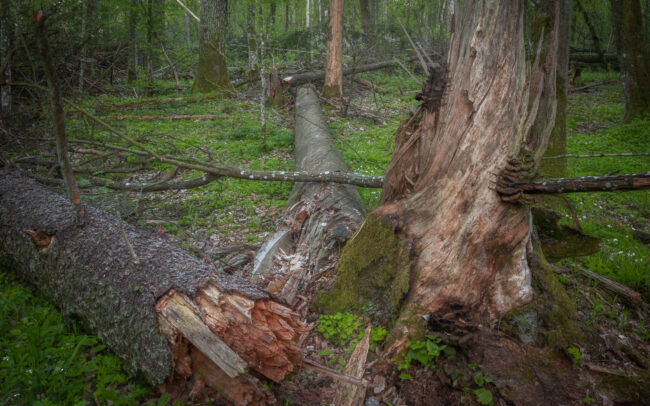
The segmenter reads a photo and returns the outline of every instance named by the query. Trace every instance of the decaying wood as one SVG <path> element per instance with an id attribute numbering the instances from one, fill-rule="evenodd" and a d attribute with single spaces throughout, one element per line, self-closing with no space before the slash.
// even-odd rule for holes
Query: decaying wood
<path id="1" fill-rule="evenodd" d="M 254 285 L 226 273 L 180 249 L 161 235 L 126 224 L 121 232 L 118 219 L 104 211 L 87 207 L 85 226 L 77 226 L 71 202 L 13 171 L 0 176 L 0 262 L 49 296 L 61 309 L 63 313 L 76 315 L 122 359 L 130 373 L 140 373 L 152 384 L 173 384 L 180 379 L 196 384 L 211 377 L 211 389 L 226 389 L 226 396 L 239 404 L 265 404 L 273 400 L 263 384 L 247 372 L 253 370 L 271 380 L 279 381 L 302 362 L 298 343 L 305 329 L 297 314 Z M 125 242 L 125 236 L 139 259 L 136 263 Z M 173 347 L 180 342 L 185 343 L 183 352 Z"/>
<path id="2" fill-rule="evenodd" d="M 344 372 L 348 375 L 354 376 L 361 379 L 365 371 L 365 365 L 369 348 L 369 340 L 371 328 L 369 325 L 365 331 L 362 339 L 355 348 L 345 368 Z M 363 379 L 361 385 L 342 382 L 339 383 L 339 389 L 336 393 L 333 403 L 338 406 L 355 406 L 363 404 L 366 392 L 367 384 Z"/>
<path id="3" fill-rule="evenodd" d="M 363 220 L 365 212 L 357 191 L 353 186 L 328 183 L 296 183 L 290 197 L 285 215 L 287 226 L 264 244 L 257 255 L 252 277 L 254 282 L 263 284 L 268 291 L 281 297 L 291 304 L 296 303 L 298 291 L 306 297 L 306 289 L 313 288 L 319 277 L 334 267 L 339 249 L 354 232 Z M 344 172 L 347 168 L 330 135 L 321 111 L 318 96 L 310 85 L 298 89 L 296 101 L 295 168 L 301 171 L 316 171 L 324 173 Z"/>

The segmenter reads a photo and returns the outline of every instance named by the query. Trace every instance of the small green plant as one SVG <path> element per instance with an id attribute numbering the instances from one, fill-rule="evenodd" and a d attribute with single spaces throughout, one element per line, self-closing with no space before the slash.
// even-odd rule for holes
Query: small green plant
<path id="1" fill-rule="evenodd" d="M 398 365 L 398 370 L 402 371 L 410 368 L 412 363 L 414 360 L 420 363 L 423 367 L 433 369 L 435 366 L 435 360 L 448 345 L 441 344 L 442 339 L 431 335 L 426 335 L 425 340 L 417 341 L 407 342 L 405 346 L 407 350 L 402 356 L 403 356 L 402 362 Z"/>
<path id="2" fill-rule="evenodd" d="M 476 398 L 476 400 L 479 404 L 489 406 L 493 405 L 493 396 L 492 392 L 488 389 L 484 387 L 484 385 L 493 381 L 480 372 L 474 375 L 474 382 L 479 388 L 473 389 L 466 387 L 465 386 L 462 390 L 469 393 L 470 391 Z M 476 370 L 476 365 L 477 364 L 473 363 L 468 365 L 472 370 Z"/>
<path id="3" fill-rule="evenodd" d="M 483 387 L 486 383 L 490 383 L 493 380 L 488 377 L 487 377 L 480 372 L 475 375 L 474 376 L 474 381 L 479 387 Z"/>
<path id="4" fill-rule="evenodd" d="M 493 397 L 492 393 L 489 389 L 483 388 L 479 388 L 472 391 L 476 397 L 477 402 L 482 405 L 485 405 L 489 406 L 493 405 Z"/>
<path id="5" fill-rule="evenodd" d="M 582 361 L 583 357 L 581 353 L 579 348 L 575 347 L 571 347 L 567 348 L 567 353 L 571 356 L 572 360 L 573 367 L 574 369 L 578 369 Z"/>
<path id="6" fill-rule="evenodd" d="M 328 341 L 334 345 L 342 347 L 348 344 L 353 340 L 358 341 L 364 333 L 360 329 L 362 325 L 361 321 L 354 315 L 346 313 L 337 313 L 333 315 L 320 315 L 318 321 L 318 326 L 316 327 L 316 331 L 320 332 Z"/>
<path id="7" fill-rule="evenodd" d="M 137 403 L 151 391 L 135 382 L 123 371 L 121 362 L 116 356 L 105 351 L 107 347 L 100 343 L 98 338 L 79 333 L 74 323 L 71 329 L 63 323 L 62 315 L 41 296 L 15 282 L 12 277 L 0 271 L 0 351 L 3 355 L 0 359 L 0 398 L 11 404 L 52 405 L 71 405 L 90 404 L 89 399 L 101 404 L 126 405 Z"/>
<path id="8" fill-rule="evenodd" d="M 591 397 L 586 397 L 581 401 L 585 404 L 590 404 L 595 402 L 595 398 Z"/>
<path id="9" fill-rule="evenodd" d="M 385 340 L 387 334 L 387 330 L 381 327 L 382 326 L 372 327 L 370 334 L 370 350 L 374 352 L 377 346 L 377 345 Z"/>

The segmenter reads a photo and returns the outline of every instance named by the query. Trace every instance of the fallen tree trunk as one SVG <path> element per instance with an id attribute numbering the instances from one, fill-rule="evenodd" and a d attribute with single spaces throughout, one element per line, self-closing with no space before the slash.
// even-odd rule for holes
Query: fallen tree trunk
<path id="1" fill-rule="evenodd" d="M 325 70 L 321 71 L 316 71 L 300 73 L 296 73 L 285 77 L 281 80 L 288 86 L 295 86 L 309 82 L 325 80 Z M 361 65 L 345 69 L 342 71 L 344 76 L 392 67 L 397 64 L 396 60 L 391 60 L 389 61 L 384 61 Z M 407 59 L 409 61 L 416 59 L 416 57 L 412 57 Z"/>
<path id="2" fill-rule="evenodd" d="M 331 183 L 309 183 L 295 183 L 288 203 L 285 215 L 287 227 L 279 232 L 261 247 L 256 257 L 252 278 L 254 282 L 263 284 L 268 291 L 281 297 L 291 304 L 296 304 L 299 291 L 302 297 L 307 299 L 320 283 L 321 277 L 333 270 L 338 258 L 339 249 L 353 234 L 363 221 L 365 213 L 360 197 L 354 186 Z M 298 89 L 296 100 L 295 169 L 299 171 L 346 172 L 347 168 L 329 133 L 320 106 L 317 94 L 312 86 L 306 86 Z"/>
<path id="3" fill-rule="evenodd" d="M 304 328 L 297 314 L 257 287 L 198 259 L 157 234 L 126 224 L 104 211 L 88 207 L 84 227 L 76 226 L 73 207 L 67 199 L 14 172 L 0 175 L 0 263 L 37 287 L 57 304 L 63 313 L 76 315 L 122 359 L 128 371 L 142 374 L 153 386 L 164 382 L 165 390 L 181 392 L 192 391 L 194 396 L 220 399 L 237 404 L 269 404 L 275 400 L 257 376 L 279 381 L 301 363 L 299 344 Z"/>

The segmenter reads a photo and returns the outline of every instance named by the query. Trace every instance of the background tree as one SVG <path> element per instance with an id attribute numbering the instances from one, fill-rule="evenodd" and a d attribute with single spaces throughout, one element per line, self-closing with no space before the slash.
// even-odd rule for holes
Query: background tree
<path id="1" fill-rule="evenodd" d="M 560 17 L 558 35 L 558 49 L 556 77 L 556 107 L 555 124 L 552 129 L 545 155 L 548 156 L 561 156 L 567 153 L 567 144 L 566 114 L 568 98 L 568 82 L 570 27 L 571 20 L 572 0 L 560 0 Z M 567 170 L 567 160 L 566 157 L 543 161 L 540 167 L 540 173 L 548 177 L 565 177 Z"/>
<path id="2" fill-rule="evenodd" d="M 625 122 L 637 116 L 650 113 L 650 61 L 644 33 L 640 0 L 624 0 L 618 1 L 610 0 L 612 21 L 623 81 L 626 103 Z"/>
<path id="3" fill-rule="evenodd" d="M 137 80 L 137 20 L 138 22 L 137 14 L 139 9 L 138 4 L 138 0 L 130 0 L 128 12 L 128 38 L 129 36 L 128 50 L 127 84 Z"/>
<path id="4" fill-rule="evenodd" d="M 227 69 L 225 50 L 225 39 L 227 26 L 228 12 L 228 4 L 227 0 L 202 0 L 200 8 L 200 30 L 199 61 L 196 74 L 192 88 L 193 92 L 198 92 L 202 93 L 217 90 L 224 92 L 230 92 L 234 91 Z"/>
<path id="5" fill-rule="evenodd" d="M 12 35 L 11 0 L 2 0 L 0 4 L 0 33 L 0 79 L 4 82 L 10 82 L 12 69 L 11 64 L 11 56 L 10 52 L 12 45 Z M 12 101 L 11 92 L 11 86 L 0 86 L 0 114 L 7 115 L 11 112 Z"/>
<path id="6" fill-rule="evenodd" d="M 343 0 L 330 0 L 329 27 L 327 46 L 326 73 L 323 91 L 323 96 L 327 98 L 334 98 L 342 96 L 342 54 L 343 8 Z"/>

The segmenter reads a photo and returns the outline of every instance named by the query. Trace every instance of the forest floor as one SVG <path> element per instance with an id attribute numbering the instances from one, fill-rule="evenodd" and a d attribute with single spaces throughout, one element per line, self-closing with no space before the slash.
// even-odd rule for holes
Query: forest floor
<path id="1" fill-rule="evenodd" d="M 235 264 L 243 274 L 248 269 L 258 246 L 282 224 L 281 213 L 293 185 L 279 182 L 259 182 L 225 178 L 193 190 L 153 192 L 118 192 L 105 188 L 89 188 L 91 175 L 132 182 L 156 181 L 174 169 L 164 164 L 149 165 L 149 169 L 123 175 L 102 173 L 99 168 L 142 166 L 141 158 L 121 155 L 100 146 L 106 144 L 126 147 L 130 145 L 72 111 L 67 124 L 73 147 L 86 148 L 71 156 L 78 166 L 93 169 L 77 176 L 86 202 L 118 213 L 126 221 L 152 228 L 177 240 L 183 247 L 213 261 Z M 155 396 L 150 388 L 122 372 L 118 361 L 93 337 L 84 334 L 73 321 L 65 321 L 45 299 L 0 269 L 0 387 L 0 404 L 167 404 L 172 399 Z M 628 307 L 617 298 L 600 291 L 597 284 L 581 277 L 578 268 L 587 268 L 633 288 L 650 301 L 650 248 L 637 231 L 650 231 L 650 192 L 574 194 L 563 200 L 549 200 L 546 206 L 566 214 L 559 223 L 573 227 L 580 226 L 586 234 L 600 239 L 600 251 L 587 256 L 557 261 L 558 277 L 578 306 L 578 317 L 586 337 L 602 337 L 565 347 L 566 361 L 577 370 L 602 360 L 624 368 L 633 357 L 621 353 L 621 340 L 647 358 L 650 347 L 650 324 L 646 311 Z M 105 95 L 84 99 L 83 105 L 127 134 L 164 153 L 195 158 L 202 161 L 258 169 L 291 170 L 294 116 L 290 105 L 280 109 L 267 109 L 266 139 L 261 138 L 257 89 L 245 89 L 235 97 L 223 100 L 190 97 L 189 93 L 151 98 L 151 104 L 128 105 L 142 98 Z M 418 85 L 401 71 L 357 75 L 379 86 L 376 92 L 349 80 L 348 108 L 323 104 L 332 134 L 352 172 L 381 175 L 389 163 L 394 135 L 401 121 L 408 116 Z M 568 153 L 578 155 L 631 152 L 650 152 L 650 119 L 623 124 L 624 101 L 620 83 L 616 81 L 570 93 L 568 116 Z M 401 368 L 396 384 L 377 382 L 371 385 L 378 404 L 429 405 L 435 393 L 439 401 L 467 404 L 490 404 L 500 399 L 491 380 L 471 364 L 465 365 L 469 378 L 442 389 L 440 374 L 435 374 L 436 357 L 453 357 L 441 342 L 427 339 L 410 347 L 430 349 L 422 354 L 413 349 L 413 365 L 395 361 Z M 305 344 L 308 357 L 333 368 L 343 368 L 367 321 L 348 315 L 317 316 L 317 333 Z M 305 371 L 274 390 L 284 405 L 328 404 L 335 389 L 333 379 Z M 649 156 L 569 158 L 568 177 L 646 172 L 650 166 Z M 54 149 L 35 132 L 20 147 L 38 159 L 52 159 Z M 577 87 L 618 78 L 616 73 L 584 73 Z M 147 120 L 141 117 L 172 115 L 216 115 L 216 119 Z M 379 189 L 359 189 L 365 206 L 370 210 L 379 202 Z M 381 326 L 372 326 L 371 349 L 379 352 L 385 332 Z M 602 403 L 587 392 L 582 396 L 584 403 Z M 189 179 L 197 173 L 178 171 L 175 176 Z M 106 151 L 109 155 L 99 157 L 87 149 Z M 181 96 L 184 100 L 168 102 L 163 99 Z"/>

